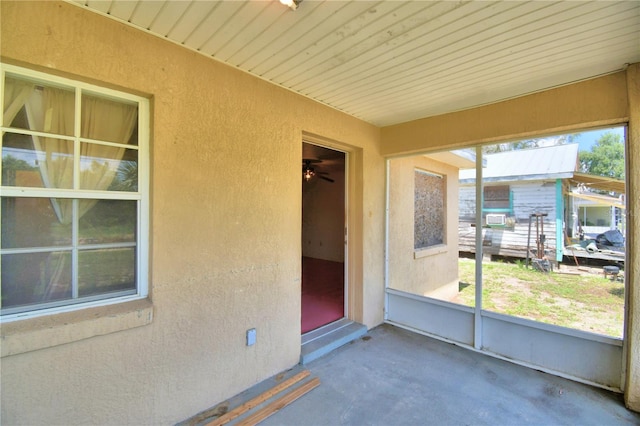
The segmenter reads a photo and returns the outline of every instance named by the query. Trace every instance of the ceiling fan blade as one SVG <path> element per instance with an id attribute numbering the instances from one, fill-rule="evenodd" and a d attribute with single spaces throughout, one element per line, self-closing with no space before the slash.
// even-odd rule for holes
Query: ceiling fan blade
<path id="1" fill-rule="evenodd" d="M 311 164 L 315 164 L 323 162 L 321 161 L 323 160 L 313 159 L 303 159 L 302 162 L 303 166 L 310 166 Z"/>
<path id="2" fill-rule="evenodd" d="M 317 175 L 318 178 L 328 181 L 332 183 L 336 182 L 332 179 L 321 175 Z"/>

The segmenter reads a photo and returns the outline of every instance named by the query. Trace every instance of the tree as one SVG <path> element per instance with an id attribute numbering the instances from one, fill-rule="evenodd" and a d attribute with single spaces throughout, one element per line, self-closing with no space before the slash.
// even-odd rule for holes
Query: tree
<path id="1" fill-rule="evenodd" d="M 16 173 L 18 171 L 31 171 L 38 170 L 38 167 L 32 166 L 26 161 L 18 158 L 11 155 L 6 155 L 2 157 L 2 179 L 3 185 L 10 186 L 15 185 Z"/>
<path id="2" fill-rule="evenodd" d="M 137 162 L 125 160 L 122 160 L 119 166 L 115 177 L 109 189 L 111 190 L 124 191 L 137 191 L 138 187 L 138 167 Z"/>
<path id="3" fill-rule="evenodd" d="M 15 157 L 11 155 L 5 155 L 2 159 L 2 166 L 3 170 L 37 170 L 37 167 L 32 166 L 26 161 Z"/>
<path id="4" fill-rule="evenodd" d="M 488 154 L 525 149 L 535 148 L 543 146 L 550 146 L 561 145 L 569 143 L 572 143 L 579 133 L 574 134 L 569 134 L 546 138 L 529 139 L 512 142 L 499 143 L 494 145 L 487 145 L 483 147 L 483 153 Z"/>
<path id="5" fill-rule="evenodd" d="M 606 132 L 595 142 L 590 151 L 584 151 L 579 153 L 580 169 L 585 173 L 624 180 L 625 176 L 624 144 L 621 135 L 611 132 Z"/>

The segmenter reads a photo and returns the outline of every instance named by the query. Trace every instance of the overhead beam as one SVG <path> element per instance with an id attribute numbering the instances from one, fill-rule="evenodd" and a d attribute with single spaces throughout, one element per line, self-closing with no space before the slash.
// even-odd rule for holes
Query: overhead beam
<path id="1" fill-rule="evenodd" d="M 626 73 L 622 71 L 617 73 L 604 76 L 497 103 L 471 109 L 417 120 L 401 124 L 381 128 L 381 154 L 388 157 L 427 152 L 435 150 L 452 149 L 471 145 L 509 141 L 555 134 L 568 133 L 590 127 L 603 127 L 627 122 L 629 114 Z"/>

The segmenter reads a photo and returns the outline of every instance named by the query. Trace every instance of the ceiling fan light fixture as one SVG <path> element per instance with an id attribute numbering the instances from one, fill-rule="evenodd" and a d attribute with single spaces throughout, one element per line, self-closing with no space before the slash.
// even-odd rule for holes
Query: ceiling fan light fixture
<path id="1" fill-rule="evenodd" d="M 311 168 L 306 168 L 303 173 L 303 176 L 306 181 L 309 181 L 315 174 L 314 170 Z"/>
<path id="2" fill-rule="evenodd" d="M 295 11 L 302 0 L 279 0 L 281 4 L 282 4 L 289 7 L 291 10 Z"/>

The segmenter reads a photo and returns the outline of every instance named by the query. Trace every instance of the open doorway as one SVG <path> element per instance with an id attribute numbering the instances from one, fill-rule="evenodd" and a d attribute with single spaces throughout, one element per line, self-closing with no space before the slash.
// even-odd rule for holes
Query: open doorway
<path id="1" fill-rule="evenodd" d="M 302 175 L 302 302 L 301 329 L 304 334 L 341 319 L 345 316 L 345 291 L 346 287 L 345 272 L 345 176 L 346 153 L 312 144 L 303 142 Z"/>

